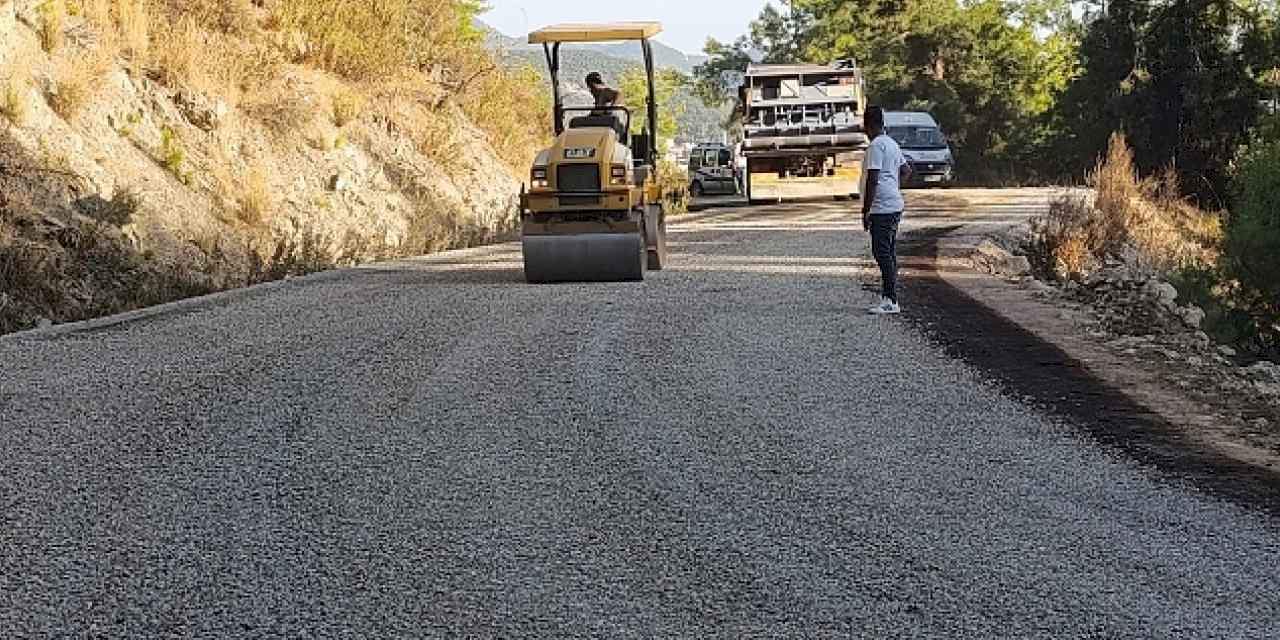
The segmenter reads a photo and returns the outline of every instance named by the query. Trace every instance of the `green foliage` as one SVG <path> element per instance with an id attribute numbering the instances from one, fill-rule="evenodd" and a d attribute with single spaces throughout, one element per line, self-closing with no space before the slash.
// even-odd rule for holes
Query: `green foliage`
<path id="1" fill-rule="evenodd" d="M 189 175 L 185 169 L 186 153 L 185 146 L 172 128 L 164 126 L 161 133 L 160 164 L 182 182 L 186 184 L 189 180 Z"/>
<path id="2" fill-rule="evenodd" d="M 1061 12 L 1062 2 L 1027 5 L 990 0 L 961 3 L 957 0 L 910 0 L 906 2 L 873 2 L 870 7 L 847 0 L 797 0 L 796 4 L 813 16 L 814 30 L 805 50 L 809 59 L 819 62 L 848 57 L 856 59 L 866 72 L 871 100 L 889 108 L 906 108 L 932 111 L 963 156 L 977 157 L 982 161 L 1016 160 L 1045 136 L 1038 123 L 1076 72 L 1074 36 L 1068 31 L 1038 32 Z"/>
<path id="3" fill-rule="evenodd" d="M 1219 343 L 1236 345 L 1248 349 L 1257 349 L 1260 332 L 1258 323 L 1248 310 L 1235 304 L 1229 290 L 1221 284 L 1226 280 L 1225 275 L 1216 269 L 1201 267 L 1181 270 L 1170 275 L 1168 280 L 1178 290 L 1181 303 L 1197 306 L 1206 313 L 1202 329 Z"/>
<path id="4" fill-rule="evenodd" d="M 1228 192 L 1228 170 L 1234 153 L 1258 115 L 1261 90 L 1255 71 L 1275 65 L 1274 29 L 1245 4 L 1223 0 L 1115 0 L 1087 21 L 1080 50 L 1083 73 L 1070 87 L 1055 110 L 1055 127 L 1059 135 L 1050 156 L 1059 159 L 1058 174 L 1080 173 L 1103 151 L 1110 132 L 1124 130 L 1134 147 L 1140 170 L 1146 175 L 1173 166 L 1185 191 L 1210 206 L 1221 207 Z"/>
<path id="5" fill-rule="evenodd" d="M 688 83 L 688 78 L 675 69 L 663 69 L 656 72 L 654 80 L 656 100 L 658 104 L 657 139 L 657 148 L 661 150 L 677 133 L 679 120 L 682 114 L 674 102 L 674 97 L 677 91 Z M 647 100 L 648 91 L 646 74 L 641 68 L 631 68 L 622 75 L 620 86 L 624 102 L 632 112 L 631 133 L 641 133 L 647 126 L 648 109 Z"/>
<path id="6" fill-rule="evenodd" d="M 782 63 L 805 61 L 809 58 L 805 48 L 812 37 L 815 25 L 811 16 L 800 3 L 793 3 L 789 11 L 785 13 L 779 11 L 770 4 L 765 7 L 758 18 L 752 22 L 749 33 L 730 43 L 722 43 L 713 38 L 708 39 L 703 51 L 709 59 L 693 70 L 693 85 L 695 94 L 707 104 L 716 107 L 733 104 L 724 126 L 732 131 L 740 124 L 741 113 L 737 91 L 741 74 L 751 62 Z"/>
<path id="7" fill-rule="evenodd" d="M 1069 22 L 1066 2 L 1055 0 L 1013 3 L 992 0 L 965 2 L 958 0 L 794 0 L 785 14 L 770 7 L 752 24 L 751 32 L 729 45 L 709 40 L 705 51 L 711 58 L 695 70 L 699 95 L 714 104 L 736 99 L 736 89 L 725 84 L 726 72 L 742 71 L 750 61 L 826 63 L 843 57 L 856 60 L 866 76 L 871 101 L 887 108 L 932 111 L 958 148 L 958 156 L 982 163 L 1024 161 L 1049 134 L 1040 122 L 1076 72 L 1076 36 L 1068 29 L 1055 27 Z"/>
<path id="8" fill-rule="evenodd" d="M 1227 275 L 1238 281 L 1241 287 L 1240 300 L 1260 318 L 1263 328 L 1280 324 L 1280 141 L 1271 141 L 1251 147 L 1240 162 L 1235 199 L 1227 229 L 1223 265 Z"/>

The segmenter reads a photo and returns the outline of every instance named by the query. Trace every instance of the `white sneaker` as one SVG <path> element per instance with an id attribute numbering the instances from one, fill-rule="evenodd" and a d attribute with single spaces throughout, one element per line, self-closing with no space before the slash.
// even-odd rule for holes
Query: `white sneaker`
<path id="1" fill-rule="evenodd" d="M 868 313 L 876 315 L 892 315 L 902 313 L 899 304 L 887 298 L 882 298 L 880 302 L 872 307 L 868 308 Z"/>

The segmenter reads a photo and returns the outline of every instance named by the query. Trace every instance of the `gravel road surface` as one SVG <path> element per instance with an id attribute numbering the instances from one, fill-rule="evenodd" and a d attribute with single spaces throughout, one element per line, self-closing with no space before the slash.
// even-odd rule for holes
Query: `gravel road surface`
<path id="1" fill-rule="evenodd" d="M 871 273 L 866 240 L 845 203 L 709 211 L 673 228 L 674 267 L 640 284 L 529 286 L 522 283 L 517 246 L 507 245 L 319 276 L 169 308 L 159 314 L 0 339 L 0 633 L 1 637 L 925 637 L 1270 638 L 1280 633 L 1280 529 L 1271 517 L 1212 497 L 1093 444 L 1077 430 L 1022 404 L 923 338 L 905 319 L 864 316 L 873 296 L 856 283 Z M 1007 216 L 1039 206 L 1043 192 L 1002 193 L 956 215 Z M 908 226 L 951 224 L 941 205 Z M 948 191 L 932 197 L 954 204 L 965 192 Z"/>

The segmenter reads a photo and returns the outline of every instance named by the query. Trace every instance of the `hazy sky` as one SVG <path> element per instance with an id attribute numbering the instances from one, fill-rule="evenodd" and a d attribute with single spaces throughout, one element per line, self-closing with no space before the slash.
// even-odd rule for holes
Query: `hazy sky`
<path id="1" fill-rule="evenodd" d="M 507 35 L 519 37 L 534 29 L 558 22 L 590 22 L 632 20 L 657 20 L 663 23 L 664 31 L 657 39 L 687 53 L 700 53 L 708 35 L 727 42 L 745 33 L 750 21 L 759 14 L 767 0 L 645 0 L 641 2 L 624 2 L 615 0 L 487 0 L 492 9 L 480 19 Z"/>

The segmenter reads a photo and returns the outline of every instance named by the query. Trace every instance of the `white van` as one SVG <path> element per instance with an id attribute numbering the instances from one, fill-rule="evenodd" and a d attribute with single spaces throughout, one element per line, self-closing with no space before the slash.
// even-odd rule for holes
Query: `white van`
<path id="1" fill-rule="evenodd" d="M 896 141 L 913 169 L 912 184 L 925 186 L 951 183 L 954 179 L 954 163 L 953 154 L 945 135 L 932 116 L 926 112 L 889 111 L 885 113 L 886 133 Z"/>
<path id="2" fill-rule="evenodd" d="M 731 147 L 721 144 L 700 144 L 695 146 L 691 152 L 688 167 L 690 182 L 690 193 L 695 197 L 716 194 L 737 194 L 738 182 L 735 174 L 737 170 L 734 151 Z"/>

